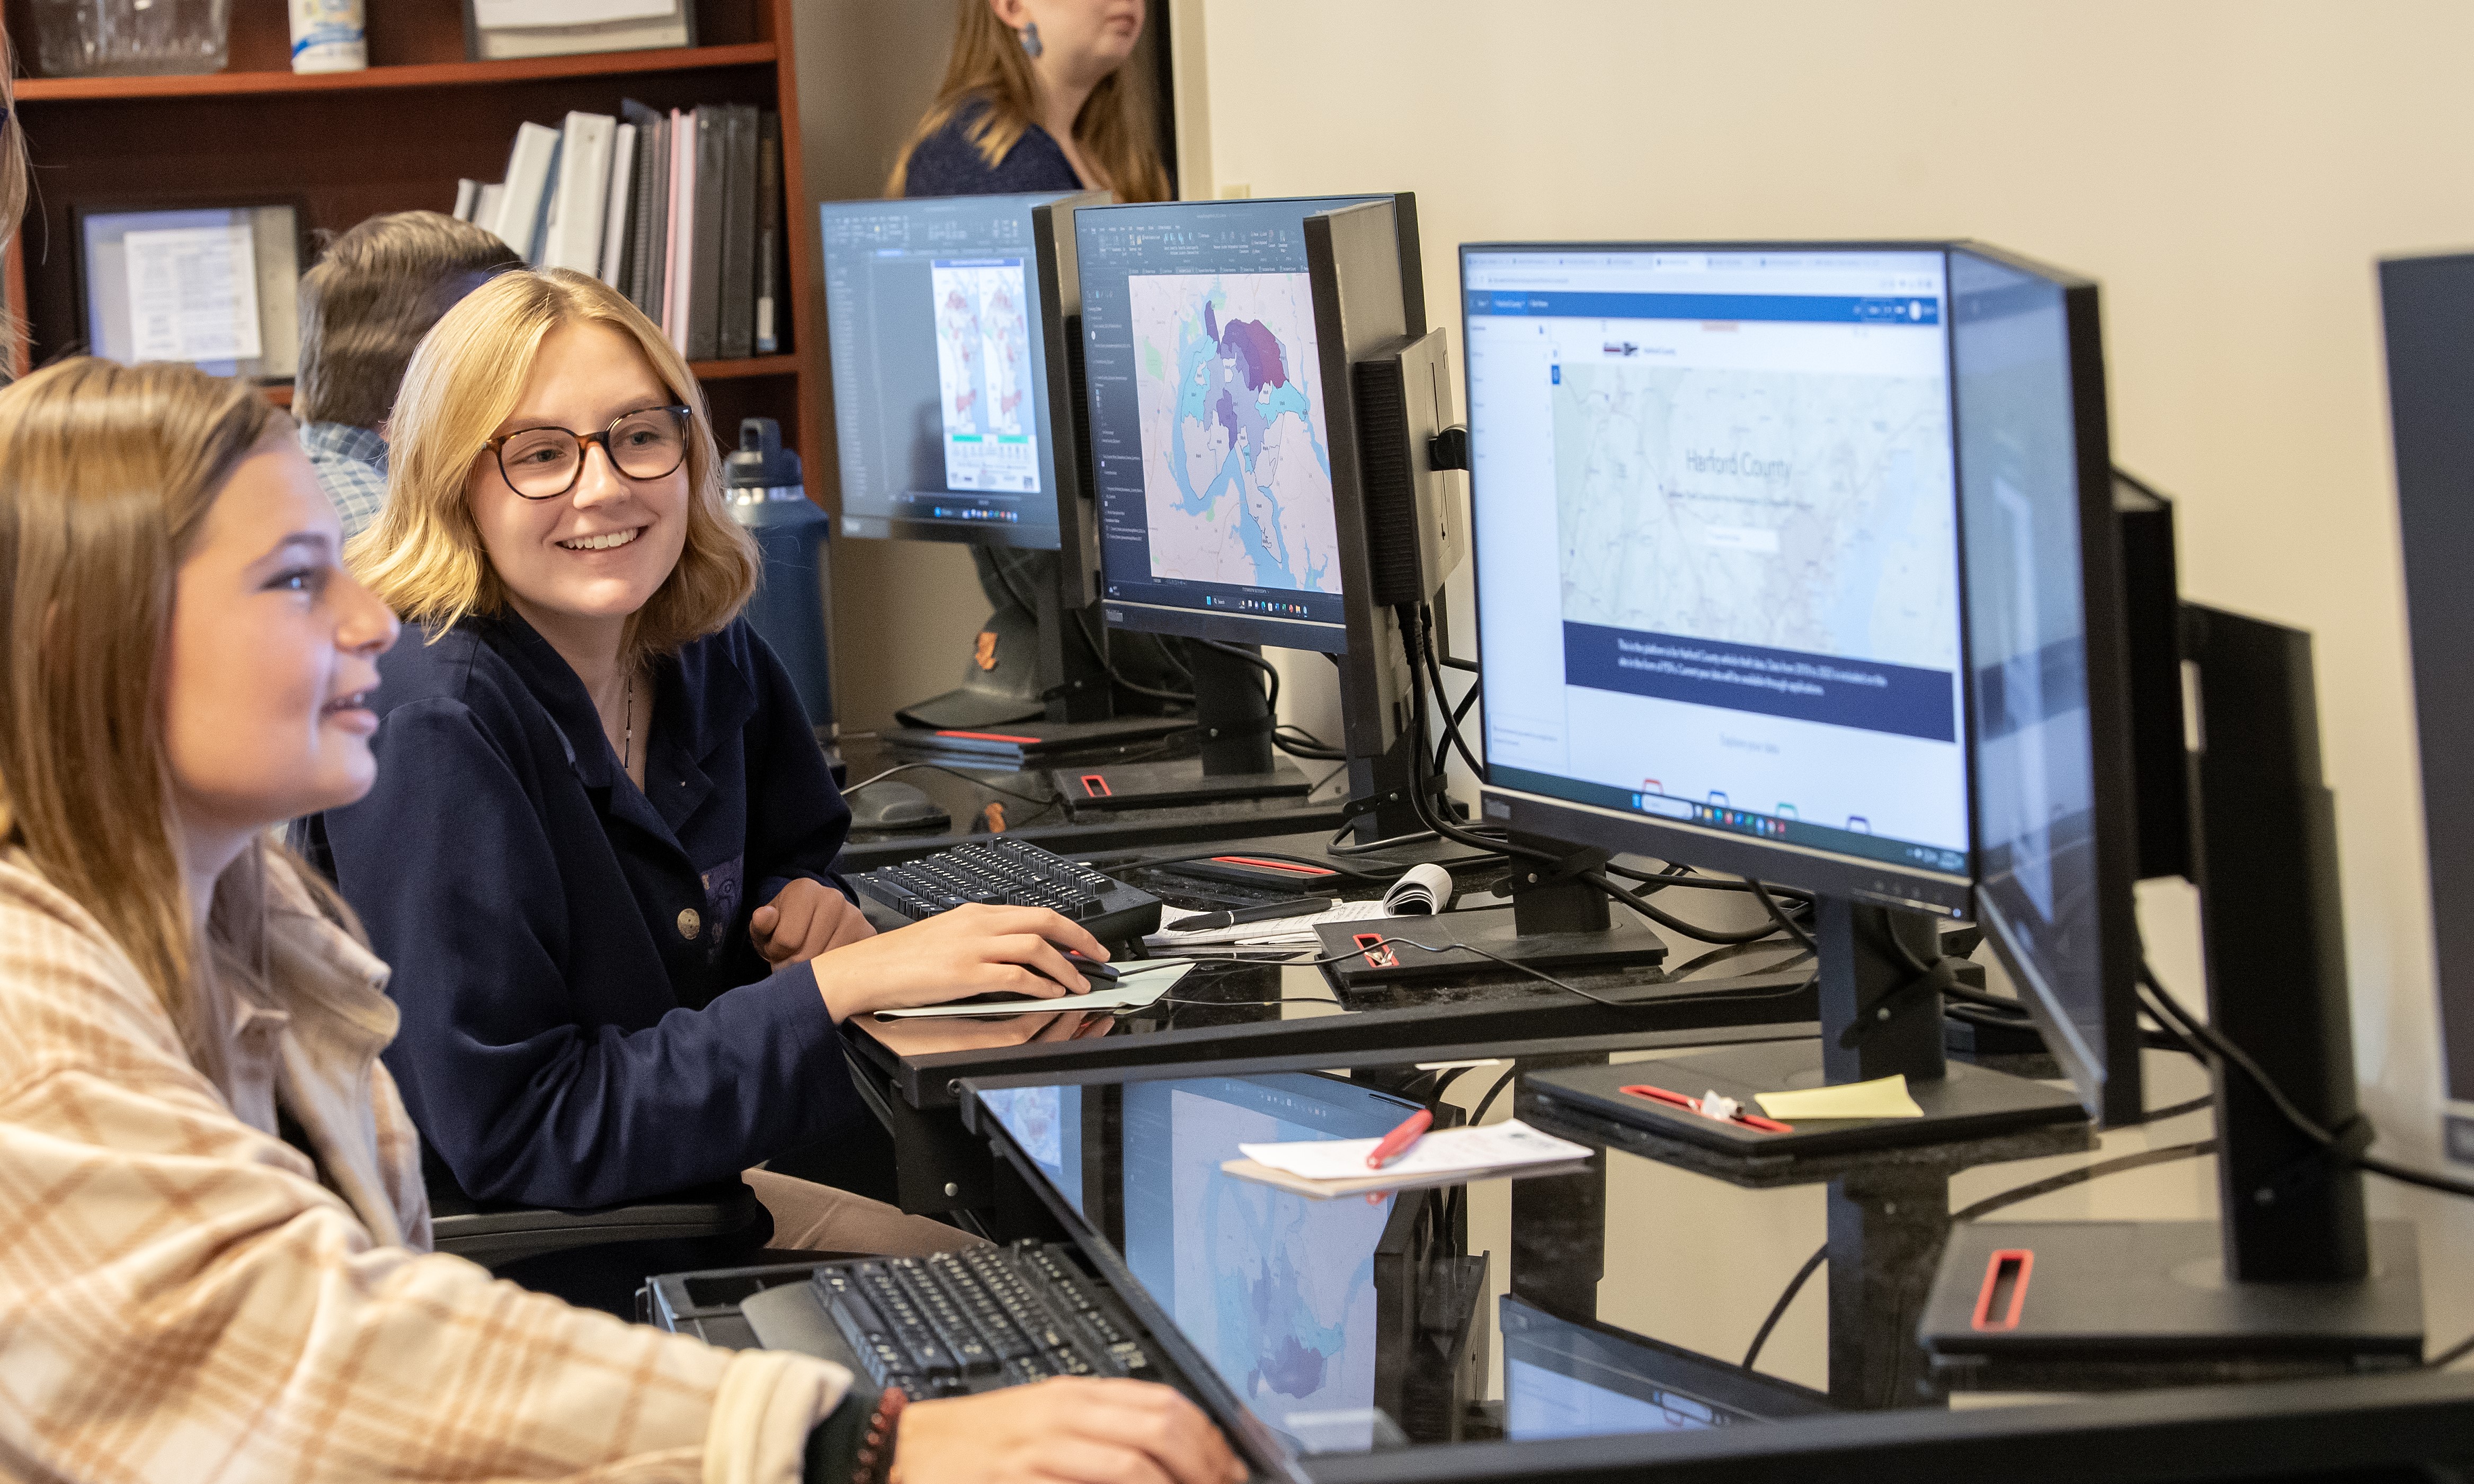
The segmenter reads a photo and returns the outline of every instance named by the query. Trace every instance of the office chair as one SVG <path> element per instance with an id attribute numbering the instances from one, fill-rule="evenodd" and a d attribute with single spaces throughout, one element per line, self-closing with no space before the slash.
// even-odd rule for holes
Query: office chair
<path id="1" fill-rule="evenodd" d="M 431 1204 L 434 1250 L 466 1257 L 521 1285 L 625 1319 L 639 1319 L 638 1289 L 648 1275 L 751 1263 L 772 1234 L 769 1215 L 751 1190 L 735 1177 L 647 1201 L 584 1210 L 565 1210 L 476 1200 L 465 1193 L 443 1169 L 426 1160 L 424 1174 Z"/>

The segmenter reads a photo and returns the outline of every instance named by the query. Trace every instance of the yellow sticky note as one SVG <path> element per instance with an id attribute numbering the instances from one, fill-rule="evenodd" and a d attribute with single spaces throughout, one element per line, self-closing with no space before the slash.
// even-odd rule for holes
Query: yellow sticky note
<path id="1" fill-rule="evenodd" d="M 1860 1083 L 1756 1094 L 1756 1099 L 1766 1115 L 1781 1120 L 1855 1118 L 1923 1117 L 1923 1111 L 1909 1093 L 1903 1073 Z"/>

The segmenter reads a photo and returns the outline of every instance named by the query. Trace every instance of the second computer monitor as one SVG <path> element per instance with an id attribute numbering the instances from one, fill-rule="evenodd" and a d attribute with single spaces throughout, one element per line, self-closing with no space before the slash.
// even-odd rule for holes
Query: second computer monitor
<path id="1" fill-rule="evenodd" d="M 946 539 L 1039 549 L 1058 547 L 1058 419 L 1046 374 L 1043 318 L 1034 275 L 1032 210 L 1064 198 L 1052 194 L 823 203 L 820 209 L 842 508 L 841 534 L 852 537 Z"/>
<path id="2" fill-rule="evenodd" d="M 1514 828 L 1764 876 L 1810 890 L 1964 910 L 1972 848 L 1963 709 L 1958 506 L 1951 424 L 1947 254 L 1937 244 L 1820 248 L 1476 245 L 1463 248 L 1481 651 L 1491 819 Z"/>
<path id="3" fill-rule="evenodd" d="M 1967 631 L 1975 683 L 1970 721 L 1977 802 L 1977 917 L 2092 1114 L 2115 1123 L 2140 1118 L 2135 891 L 2137 845 L 2122 598 L 2095 284 L 1985 249 L 1952 251 L 1953 361 L 1967 580 Z"/>
<path id="4" fill-rule="evenodd" d="M 1422 329 L 1422 302 L 1414 275 L 1417 238 L 1411 199 L 1355 196 L 1085 208 L 1076 216 L 1093 470 L 1101 526 L 1104 611 L 1113 627 L 1339 653 L 1347 647 L 1326 401 L 1303 226 L 1308 216 L 1370 200 L 1396 200 L 1412 334 Z"/>

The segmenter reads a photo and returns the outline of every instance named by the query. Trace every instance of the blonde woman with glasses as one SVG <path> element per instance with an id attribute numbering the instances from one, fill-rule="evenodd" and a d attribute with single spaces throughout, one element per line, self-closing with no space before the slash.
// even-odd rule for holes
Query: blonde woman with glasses
<path id="1" fill-rule="evenodd" d="M 382 768 L 368 799 L 312 821 L 305 836 L 393 967 L 404 1030 L 387 1058 L 425 1141 L 471 1196 L 565 1209 L 609 1206 L 744 1176 L 773 1214 L 777 1248 L 921 1254 L 976 1241 L 951 1227 L 755 1165 L 863 1118 L 837 1027 L 853 1014 L 1000 991 L 1056 996 L 1089 988 L 1064 952 L 1106 957 L 1087 931 L 1043 908 L 968 907 L 878 938 L 833 870 L 850 821 L 783 667 L 739 614 L 759 574 L 757 552 L 721 504 L 718 453 L 695 380 L 661 333 L 621 297 L 590 276 L 555 272 L 497 276 L 447 313 L 412 359 L 393 419 L 390 495 L 379 522 L 352 543 L 352 567 L 416 632 L 385 660 L 375 747 Z"/>
<path id="2" fill-rule="evenodd" d="M 282 819 L 349 805 L 372 786 L 378 687 L 398 621 L 339 564 L 340 526 L 287 419 L 247 387 L 182 367 L 76 359 L 0 391 L 0 1474 L 65 1481 L 623 1479 L 647 1484 L 866 1484 L 1045 1478 L 1101 1484 L 1234 1484 L 1244 1472 L 1201 1414 L 1163 1386 L 1075 1379 L 901 1407 L 829 1364 L 784 1352 L 727 1352 L 531 1294 L 457 1257 L 432 1255 L 417 1139 L 379 1055 L 399 1024 L 386 975 L 342 905 L 267 834 Z M 872 1419 L 897 1416 L 889 1460 L 860 1447 Z M 438 799 L 442 814 L 487 801 Z"/>

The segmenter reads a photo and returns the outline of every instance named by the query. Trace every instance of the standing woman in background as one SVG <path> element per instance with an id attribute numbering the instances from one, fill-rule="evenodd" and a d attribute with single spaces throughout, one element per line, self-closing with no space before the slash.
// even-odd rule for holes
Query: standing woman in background
<path id="1" fill-rule="evenodd" d="M 885 194 L 897 198 L 1107 190 L 1120 203 L 1166 202 L 1174 196 L 1161 153 L 1152 81 L 1142 63 L 1128 65 L 1145 27 L 1145 0 L 959 0 L 954 50 L 937 96 L 894 164 Z M 975 544 L 971 548 L 980 586 L 996 610 L 1020 609 L 1029 624 L 1033 609 L 1023 595 L 1055 588 L 1058 560 L 1055 552 Z M 1152 635 L 1118 632 L 1102 660 L 1123 679 L 1129 672 L 1176 690 L 1190 685 L 1183 661 Z"/>
<path id="2" fill-rule="evenodd" d="M 890 197 L 925 197 L 1096 189 L 1112 191 L 1118 203 L 1160 202 L 1172 197 L 1167 170 L 1160 156 L 1152 88 L 1143 67 L 1125 65 L 1141 38 L 1146 0 L 960 0 L 954 50 L 936 98 L 895 164 L 886 190 Z"/>

